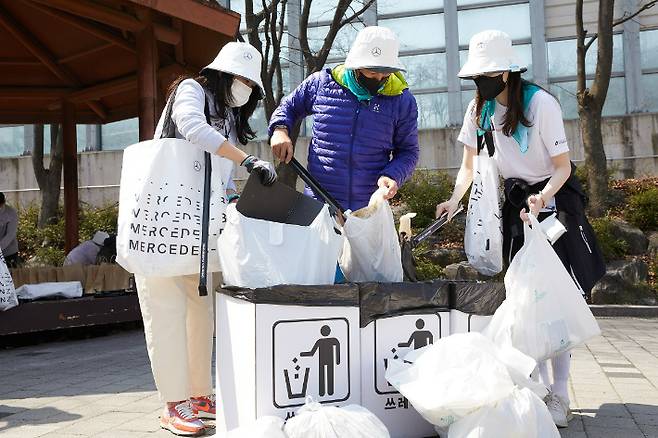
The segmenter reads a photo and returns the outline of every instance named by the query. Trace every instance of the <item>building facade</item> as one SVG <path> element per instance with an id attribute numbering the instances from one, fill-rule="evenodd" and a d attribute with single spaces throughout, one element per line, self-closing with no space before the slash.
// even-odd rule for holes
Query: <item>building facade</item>
<path id="1" fill-rule="evenodd" d="M 466 57 L 470 37 L 481 30 L 498 29 L 509 32 L 521 60 L 529 67 L 525 77 L 549 88 L 560 99 L 565 120 L 575 120 L 577 116 L 575 95 L 576 77 L 575 0 L 377 0 L 358 22 L 345 26 L 338 34 L 327 61 L 328 68 L 342 63 L 357 32 L 366 25 L 388 26 L 398 34 L 401 44 L 401 58 L 407 69 L 407 79 L 418 101 L 421 150 L 421 167 L 450 169 L 459 163 L 460 149 L 455 149 L 457 162 L 453 164 L 454 128 L 461 125 L 465 108 L 474 95 L 473 82 L 460 80 L 457 74 Z M 613 70 L 604 115 L 610 117 L 604 127 L 607 149 L 615 160 L 633 157 L 642 159 L 648 172 L 657 167 L 658 145 L 658 116 L 641 113 L 658 113 L 658 6 L 615 28 Z M 118 151 L 138 141 L 137 120 L 131 119 L 100 126 L 78 125 L 78 150 L 83 151 Z M 306 75 L 297 37 L 298 29 L 288 23 L 298 23 L 303 0 L 288 0 L 282 58 L 283 64 L 284 91 L 288 92 L 298 85 Z M 29 154 L 33 143 L 31 126 L 0 126 L 0 156 L 11 157 Z M 309 37 L 312 51 L 320 48 L 332 18 L 336 0 L 313 0 L 310 16 Z M 589 34 L 596 33 L 597 0 L 584 0 L 584 22 Z M 637 11 L 648 0 L 617 0 L 615 18 Z M 266 123 L 263 110 L 259 108 L 254 124 L 261 140 L 266 136 Z M 593 78 L 596 62 L 596 42 L 587 55 L 587 71 L 589 79 Z M 244 14 L 244 0 L 217 0 L 223 5 Z M 570 142 L 578 143 L 576 123 L 568 122 L 574 135 Z M 94 184 L 117 186 L 119 174 L 114 182 L 99 181 Z M 624 122 L 629 114 L 637 114 L 638 120 Z M 583 157 L 574 143 L 575 160 Z M 45 140 L 48 151 L 50 137 L 46 126 Z M 254 142 L 254 152 L 265 144 Z M 355 9 L 366 0 L 356 0 Z M 241 31 L 247 29 L 243 21 Z M 94 161 L 103 158 L 95 155 Z"/>

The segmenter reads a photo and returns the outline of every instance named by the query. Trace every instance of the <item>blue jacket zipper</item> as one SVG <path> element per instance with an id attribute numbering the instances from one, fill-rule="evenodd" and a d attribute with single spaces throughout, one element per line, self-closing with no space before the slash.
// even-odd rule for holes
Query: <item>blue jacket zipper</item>
<path id="1" fill-rule="evenodd" d="M 348 188 L 349 186 L 348 195 L 348 209 L 352 209 L 352 179 L 353 165 L 352 158 L 356 127 L 361 108 L 361 103 L 357 101 L 357 106 L 351 132 L 350 134 L 351 138 L 350 144 L 348 166 Z"/>

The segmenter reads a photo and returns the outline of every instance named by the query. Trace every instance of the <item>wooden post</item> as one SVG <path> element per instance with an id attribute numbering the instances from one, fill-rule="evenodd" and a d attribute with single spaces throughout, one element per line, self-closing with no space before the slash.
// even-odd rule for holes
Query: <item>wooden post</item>
<path id="1" fill-rule="evenodd" d="M 139 136 L 141 142 L 152 138 L 156 127 L 157 107 L 157 79 L 158 61 L 156 39 L 154 33 L 154 29 L 150 10 L 143 9 L 137 12 L 140 20 L 146 24 L 142 31 L 136 32 L 138 90 L 139 94 Z"/>
<path id="2" fill-rule="evenodd" d="M 65 221 L 65 249 L 67 253 L 79 244 L 78 223 L 78 186 L 77 153 L 76 118 L 75 107 L 71 102 L 65 101 L 63 104 L 62 134 L 63 146 L 63 173 L 64 195 Z"/>

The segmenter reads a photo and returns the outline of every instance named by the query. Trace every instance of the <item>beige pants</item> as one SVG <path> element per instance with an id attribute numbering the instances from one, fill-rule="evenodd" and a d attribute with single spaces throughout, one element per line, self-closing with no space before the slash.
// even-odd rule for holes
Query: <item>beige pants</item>
<path id="1" fill-rule="evenodd" d="M 155 382 L 161 401 L 166 402 L 182 401 L 194 396 L 208 395 L 212 393 L 212 373 L 211 366 L 214 324 L 212 294 L 203 298 L 198 295 L 198 275 L 174 277 L 145 277 L 136 275 L 135 278 L 143 320 L 147 347 Z"/>

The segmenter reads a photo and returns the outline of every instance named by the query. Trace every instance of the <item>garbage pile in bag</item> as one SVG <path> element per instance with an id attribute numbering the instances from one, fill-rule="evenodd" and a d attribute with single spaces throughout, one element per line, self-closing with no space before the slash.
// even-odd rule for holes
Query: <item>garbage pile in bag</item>
<path id="1" fill-rule="evenodd" d="M 400 246 L 391 208 L 380 189 L 372 195 L 368 206 L 347 215 L 342 227 L 337 219 L 343 217 L 342 210 L 330 200 L 325 204 L 308 197 L 280 183 L 267 187 L 260 184 L 256 178 L 250 177 L 237 205 L 229 205 L 226 210 L 226 226 L 218 240 L 219 254 L 225 285 L 249 288 L 267 287 L 282 284 L 313 285 L 333 284 L 338 261 L 347 281 L 354 282 L 374 281 L 387 282 L 400 282 L 403 278 Z M 263 202 L 270 202 L 269 208 L 263 208 Z"/>
<path id="2" fill-rule="evenodd" d="M 349 405 L 344 407 L 324 406 L 308 398 L 305 405 L 299 409 L 296 415 L 285 422 L 277 417 L 262 417 L 252 424 L 235 429 L 226 434 L 224 438 L 389 438 L 389 433 L 386 427 L 376 416 L 366 409 L 357 405 Z"/>
<path id="3" fill-rule="evenodd" d="M 536 218 L 530 214 L 530 225 L 524 225 L 524 245 L 512 262 L 505 276 L 506 298 L 483 333 L 455 334 L 439 340 L 433 345 L 408 353 L 404 358 L 390 363 L 386 373 L 386 380 L 409 400 L 416 410 L 429 422 L 442 429 L 448 428 L 448 438 L 497 438 L 504 428 L 506 438 L 547 438 L 560 437 L 543 399 L 547 394 L 547 387 L 529 378 L 539 361 L 554 357 L 573 348 L 600 333 L 600 329 L 575 283 L 551 247 Z"/>

